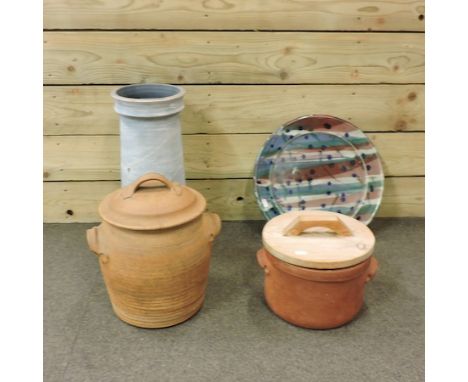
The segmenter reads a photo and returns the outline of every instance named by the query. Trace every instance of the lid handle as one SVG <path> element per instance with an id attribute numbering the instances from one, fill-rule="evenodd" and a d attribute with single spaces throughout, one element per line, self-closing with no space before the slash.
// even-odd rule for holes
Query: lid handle
<path id="1" fill-rule="evenodd" d="M 303 216 L 297 216 L 284 230 L 282 235 L 289 236 L 295 236 L 299 235 L 304 231 L 309 228 L 316 228 L 318 227 L 327 228 L 333 231 L 339 235 L 346 236 L 351 236 L 352 234 L 351 230 L 348 227 L 338 216 L 324 217 L 320 219 Z"/>
<path id="2" fill-rule="evenodd" d="M 144 183 L 150 181 L 158 181 L 162 183 L 172 191 L 180 196 L 181 190 L 180 186 L 176 183 L 169 180 L 161 174 L 151 172 L 144 175 L 139 178 L 128 186 L 122 190 L 122 195 L 124 199 L 131 198 L 140 187 Z"/>

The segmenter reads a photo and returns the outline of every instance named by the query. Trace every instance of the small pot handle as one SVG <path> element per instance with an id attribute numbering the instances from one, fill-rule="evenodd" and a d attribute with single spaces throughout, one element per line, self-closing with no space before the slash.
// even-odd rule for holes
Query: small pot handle
<path id="1" fill-rule="evenodd" d="M 162 183 L 167 187 L 173 191 L 179 196 L 181 192 L 181 188 L 176 182 L 172 182 L 161 174 L 150 172 L 140 177 L 135 181 L 126 187 L 122 191 L 122 197 L 125 199 L 131 198 L 138 190 L 142 184 L 148 181 L 158 181 Z"/>
<path id="2" fill-rule="evenodd" d="M 259 263 L 260 267 L 264 269 L 265 275 L 268 275 L 270 272 L 268 268 L 267 267 L 266 257 L 264 248 L 262 248 L 258 250 L 256 254 L 258 265 Z"/>
<path id="3" fill-rule="evenodd" d="M 221 220 L 219 216 L 217 214 L 209 212 L 204 212 L 203 216 L 208 225 L 208 230 L 210 237 L 210 241 L 213 241 L 214 239 L 219 233 L 221 229 Z"/>
<path id="4" fill-rule="evenodd" d="M 327 228 L 333 231 L 339 235 L 346 236 L 352 235 L 351 231 L 345 223 L 337 216 L 325 217 L 320 219 L 312 218 L 305 216 L 298 216 L 284 229 L 283 234 L 285 236 L 296 236 L 301 234 L 305 230 L 309 228 L 315 228 L 320 227 Z"/>
<path id="5" fill-rule="evenodd" d="M 368 275 L 366 279 L 366 283 L 372 280 L 375 276 L 377 272 L 379 265 L 378 261 L 377 260 L 374 256 L 372 256 L 370 262 L 368 270 Z"/>
<path id="6" fill-rule="evenodd" d="M 88 245 L 91 251 L 96 254 L 101 262 L 105 264 L 109 261 L 109 256 L 105 255 L 100 252 L 98 236 L 98 231 L 100 226 L 96 226 L 89 229 L 86 232 L 86 233 Z"/>

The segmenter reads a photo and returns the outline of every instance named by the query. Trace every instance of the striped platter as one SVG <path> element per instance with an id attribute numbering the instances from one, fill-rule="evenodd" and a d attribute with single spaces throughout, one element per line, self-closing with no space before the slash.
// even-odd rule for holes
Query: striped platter
<path id="1" fill-rule="evenodd" d="M 329 115 L 313 115 L 298 118 L 280 127 L 265 143 L 256 161 L 254 171 L 255 195 L 261 211 L 268 220 L 287 211 L 312 210 L 323 210 L 341 213 L 355 218 L 366 224 L 370 223 L 381 202 L 384 186 L 384 178 L 382 166 L 378 153 L 369 138 L 359 129 L 349 122 Z"/>

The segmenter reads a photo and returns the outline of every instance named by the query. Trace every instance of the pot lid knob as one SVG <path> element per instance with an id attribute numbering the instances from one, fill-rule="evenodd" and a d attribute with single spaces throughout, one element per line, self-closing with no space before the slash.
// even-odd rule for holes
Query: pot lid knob
<path id="1" fill-rule="evenodd" d="M 202 214 L 206 207 L 206 200 L 198 191 L 171 181 L 159 173 L 147 173 L 130 184 L 107 195 L 99 206 L 99 213 L 104 220 L 111 224 L 122 228 L 138 230 L 150 230 L 167 228 L 182 224 L 194 219 Z"/>
<path id="2" fill-rule="evenodd" d="M 291 221 L 291 222 L 284 230 L 283 234 L 286 236 L 297 236 L 307 229 L 312 228 L 327 228 L 339 235 L 346 236 L 352 235 L 352 233 L 346 224 L 337 216 L 333 215 L 329 216 L 325 216 L 319 219 L 306 215 L 302 216 L 300 215 Z"/>
<path id="3" fill-rule="evenodd" d="M 137 191 L 143 183 L 150 181 L 158 181 L 162 183 L 177 195 L 181 195 L 182 189 L 178 183 L 169 181 L 167 178 L 162 175 L 155 173 L 149 173 L 142 176 L 122 190 L 122 195 L 123 199 L 127 199 L 132 197 Z"/>
<path id="4" fill-rule="evenodd" d="M 364 224 L 348 216 L 328 211 L 291 211 L 273 218 L 265 226 L 262 233 L 264 247 L 274 256 L 288 263 L 308 268 L 323 269 L 335 269 L 348 267 L 362 262 L 372 255 L 375 243 L 375 238 L 371 230 Z"/>

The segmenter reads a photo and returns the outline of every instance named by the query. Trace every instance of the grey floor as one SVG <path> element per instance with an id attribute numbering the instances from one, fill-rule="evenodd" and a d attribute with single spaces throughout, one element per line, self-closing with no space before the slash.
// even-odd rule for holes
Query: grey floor
<path id="1" fill-rule="evenodd" d="M 114 382 L 127 381 L 292 381 L 424 381 L 424 221 L 420 219 L 380 219 L 371 224 L 377 238 L 376 254 L 381 266 L 379 273 L 366 289 L 366 305 L 356 320 L 344 327 L 327 331 L 306 330 L 291 325 L 277 318 L 265 305 L 262 294 L 262 273 L 256 264 L 255 253 L 259 247 L 262 222 L 224 222 L 222 233 L 215 244 L 205 305 L 197 315 L 183 324 L 166 329 L 150 330 L 128 326 L 113 315 L 99 271 L 97 260 L 87 249 L 84 231 L 90 224 L 45 224 L 44 229 L 44 381 Z"/>

